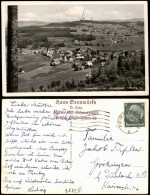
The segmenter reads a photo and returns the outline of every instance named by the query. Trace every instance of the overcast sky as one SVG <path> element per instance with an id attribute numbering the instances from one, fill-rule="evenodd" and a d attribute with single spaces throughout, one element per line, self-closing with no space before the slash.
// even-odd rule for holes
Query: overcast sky
<path id="1" fill-rule="evenodd" d="M 87 20 L 91 19 L 96 20 L 105 20 L 122 19 L 143 18 L 144 18 L 144 5 L 136 4 L 97 4 L 93 5 L 90 4 L 86 5 L 81 4 L 75 5 L 72 4 L 68 5 L 19 5 L 18 8 L 18 20 L 21 21 L 37 21 L 54 22 L 75 21 L 80 20 L 84 11 L 84 18 Z"/>

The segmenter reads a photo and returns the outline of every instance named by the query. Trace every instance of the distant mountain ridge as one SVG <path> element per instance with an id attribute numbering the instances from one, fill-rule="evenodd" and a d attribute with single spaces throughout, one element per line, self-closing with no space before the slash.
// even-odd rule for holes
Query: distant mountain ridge
<path id="1" fill-rule="evenodd" d="M 52 23 L 54 22 L 49 23 L 51 22 L 37 21 L 18 21 L 18 26 L 20 27 L 35 26 L 42 26 L 49 27 L 47 26 L 58 27 L 62 26 L 65 27 L 73 27 L 75 25 L 79 25 L 85 22 L 88 23 L 94 22 L 95 23 L 105 23 L 105 22 L 107 23 L 112 22 L 110 23 L 123 22 L 144 22 L 144 19 L 142 18 L 133 18 L 131 19 L 122 19 L 106 20 L 98 20 L 100 21 L 92 20 L 87 20 L 79 21 L 63 22 L 56 22 Z"/>
<path id="2" fill-rule="evenodd" d="M 18 26 L 20 27 L 33 26 L 39 26 L 48 24 L 50 22 L 38 21 L 18 21 Z"/>
<path id="3" fill-rule="evenodd" d="M 118 19 L 114 20 L 108 20 L 110 21 L 119 22 L 123 21 L 121 22 L 144 22 L 144 18 L 134 18 L 130 19 L 122 19 L 118 20 L 120 19 L 116 20 Z"/>

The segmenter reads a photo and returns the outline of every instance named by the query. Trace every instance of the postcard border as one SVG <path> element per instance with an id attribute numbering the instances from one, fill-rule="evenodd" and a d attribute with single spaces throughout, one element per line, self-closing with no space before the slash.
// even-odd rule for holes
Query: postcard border
<path id="1" fill-rule="evenodd" d="M 44 92 L 46 93 L 40 92 L 17 92 L 13 93 L 7 92 L 6 64 L 5 43 L 5 30 L 6 24 L 4 18 L 5 16 L 6 18 L 6 6 L 11 5 L 41 5 L 56 4 L 56 1 L 42 1 L 44 2 L 36 1 L 32 1 L 28 2 L 24 1 L 9 1 L 5 2 L 3 1 L 1 5 L 1 17 L 2 37 L 2 75 L 4 75 L 2 78 L 2 95 L 5 97 L 12 97 L 16 96 L 17 97 L 22 96 L 20 97 L 33 96 L 64 96 L 62 97 L 69 96 L 88 96 L 86 97 L 93 96 L 141 96 L 145 96 L 149 95 L 149 70 L 148 66 L 149 62 L 148 49 L 148 5 L 147 1 L 118 1 L 111 1 L 111 4 L 143 4 L 144 6 L 144 20 L 145 46 L 145 91 L 98 91 L 90 92 L 92 91 L 86 92 Z M 96 2 L 98 1 L 91 1 L 93 2 L 87 1 L 80 1 L 80 5 L 81 4 L 110 4 L 110 2 L 106 1 Z M 66 1 L 57 1 L 57 4 L 66 4 L 71 3 L 75 5 L 75 4 L 79 4 L 79 2 L 77 1 L 68 2 Z"/>

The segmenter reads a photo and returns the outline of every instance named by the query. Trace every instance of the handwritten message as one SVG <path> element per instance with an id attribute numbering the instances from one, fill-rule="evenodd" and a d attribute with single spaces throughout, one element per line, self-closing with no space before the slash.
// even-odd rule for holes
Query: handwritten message
<path id="1" fill-rule="evenodd" d="M 47 103 L 41 103 L 35 102 L 30 104 L 30 103 L 11 101 L 10 103 L 10 107 L 6 109 L 5 114 L 6 118 L 5 125 L 5 136 L 6 140 L 4 144 L 6 144 L 4 156 L 5 158 L 5 162 L 4 166 L 5 176 L 3 181 L 5 184 L 6 192 L 9 192 L 9 190 L 21 190 L 25 183 L 28 187 L 28 192 L 32 192 L 37 191 L 46 193 L 46 189 L 43 188 L 43 184 L 49 184 L 68 183 L 72 184 L 75 182 L 70 179 L 61 180 L 57 178 L 55 180 L 47 174 L 48 170 L 63 171 L 69 171 L 72 165 L 72 161 L 70 153 L 70 148 L 72 144 L 71 134 L 66 130 L 68 130 L 67 125 L 62 132 L 62 129 L 64 125 L 63 123 L 54 120 L 55 116 L 52 105 Z M 42 188 L 39 188 L 39 184 L 42 184 Z M 11 179 L 8 178 L 11 176 Z"/>

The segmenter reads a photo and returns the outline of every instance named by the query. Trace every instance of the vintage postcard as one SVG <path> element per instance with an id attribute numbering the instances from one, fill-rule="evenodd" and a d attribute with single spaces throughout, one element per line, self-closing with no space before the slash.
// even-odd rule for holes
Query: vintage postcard
<path id="1" fill-rule="evenodd" d="M 97 194 L 148 194 L 148 164 L 149 110 L 149 103 L 148 99 L 53 99 L 49 100 L 25 99 L 5 99 L 2 103 L 2 150 L 1 185 L 3 194 Z"/>
<path id="2" fill-rule="evenodd" d="M 100 1 L 102 2 L 94 1 L 41 1 L 2 1 L 2 42 L 3 94 L 5 96 L 82 96 L 80 95 L 89 96 L 116 96 L 125 95 L 129 96 L 133 95 L 140 96 L 149 94 L 148 51 L 148 9 L 146 1 Z"/>

